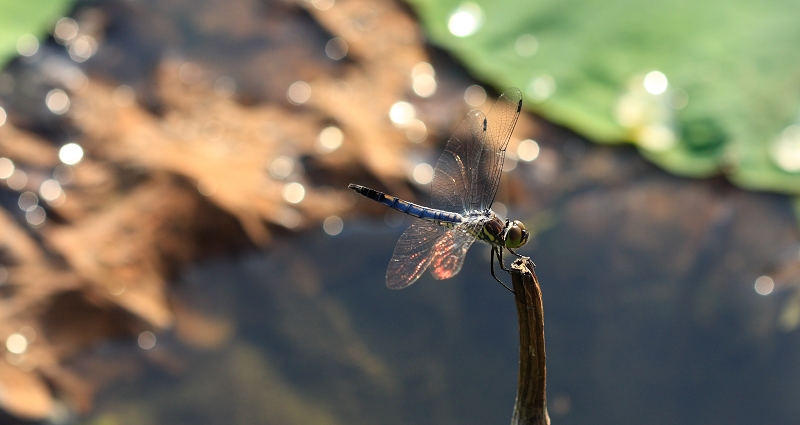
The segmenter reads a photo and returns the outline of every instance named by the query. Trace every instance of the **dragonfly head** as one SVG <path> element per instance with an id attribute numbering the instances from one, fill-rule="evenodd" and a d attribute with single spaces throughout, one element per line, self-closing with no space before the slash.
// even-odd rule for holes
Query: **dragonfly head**
<path id="1" fill-rule="evenodd" d="M 530 235 L 521 221 L 516 220 L 512 221 L 507 220 L 505 234 L 504 243 L 507 248 L 517 248 L 526 244 Z"/>

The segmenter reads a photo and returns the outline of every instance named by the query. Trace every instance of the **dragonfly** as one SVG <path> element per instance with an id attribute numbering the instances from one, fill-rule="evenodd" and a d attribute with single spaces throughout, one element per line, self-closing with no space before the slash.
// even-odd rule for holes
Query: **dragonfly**
<path id="1" fill-rule="evenodd" d="M 361 195 L 418 219 L 401 235 L 387 269 L 386 284 L 390 289 L 402 289 L 414 283 L 428 268 L 436 280 L 449 279 L 461 271 L 468 250 L 477 239 L 491 246 L 490 260 L 492 276 L 507 289 L 511 291 L 495 274 L 494 262 L 496 258 L 502 269 L 508 271 L 503 261 L 504 249 L 520 258 L 514 250 L 526 244 L 530 234 L 521 221 L 500 218 L 491 208 L 500 182 L 507 145 L 520 113 L 522 104 L 520 89 L 510 88 L 501 95 L 486 116 L 479 110 L 471 110 L 454 131 L 435 167 L 431 189 L 431 207 L 422 206 L 361 185 L 349 184 L 349 188 Z"/>

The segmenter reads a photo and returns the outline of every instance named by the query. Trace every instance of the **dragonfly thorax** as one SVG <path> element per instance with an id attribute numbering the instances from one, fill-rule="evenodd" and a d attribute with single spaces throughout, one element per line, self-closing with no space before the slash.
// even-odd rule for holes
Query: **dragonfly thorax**
<path id="1" fill-rule="evenodd" d="M 526 244 L 529 237 L 529 233 L 521 222 L 517 220 L 511 221 L 507 219 L 504 221 L 500 218 L 492 210 L 486 210 L 465 215 L 465 222 L 473 222 L 477 221 L 481 223 L 480 229 L 474 236 L 480 240 L 496 246 L 510 248 L 517 248 Z"/>
<path id="2" fill-rule="evenodd" d="M 489 244 L 501 247 L 516 248 L 521 246 L 528 242 L 528 233 L 522 223 L 516 220 L 512 221 L 507 220 L 503 221 L 494 211 L 488 209 L 481 211 L 476 211 L 465 215 L 464 220 L 467 223 L 479 221 L 482 225 L 479 228 L 478 232 L 473 235 L 477 239 L 485 242 Z M 468 228 L 473 226 L 466 226 Z"/>

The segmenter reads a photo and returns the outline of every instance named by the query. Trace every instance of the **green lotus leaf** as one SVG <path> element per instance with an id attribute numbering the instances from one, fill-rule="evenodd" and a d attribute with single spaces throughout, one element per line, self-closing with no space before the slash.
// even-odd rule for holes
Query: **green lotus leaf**
<path id="1" fill-rule="evenodd" d="M 35 37 L 39 43 L 58 18 L 68 11 L 73 2 L 72 0 L 0 0 L 0 66 L 4 66 L 8 61 L 19 54 L 18 45 L 25 51 L 26 47 L 30 49 L 30 43 L 38 43 L 31 38 Z"/>
<path id="2" fill-rule="evenodd" d="M 451 51 L 475 76 L 501 90 L 509 86 L 521 87 L 526 96 L 526 106 L 549 120 L 569 127 L 599 143 L 635 142 L 644 156 L 672 173 L 699 178 L 722 174 L 743 188 L 800 194 L 800 24 L 800 3 L 790 0 L 759 2 L 743 0 L 713 1 L 679 0 L 656 2 L 641 0 L 473 0 L 407 0 L 418 13 L 431 42 Z"/>

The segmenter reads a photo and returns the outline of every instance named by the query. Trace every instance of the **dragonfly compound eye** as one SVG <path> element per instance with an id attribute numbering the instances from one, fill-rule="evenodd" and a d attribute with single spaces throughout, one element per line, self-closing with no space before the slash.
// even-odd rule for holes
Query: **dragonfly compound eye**
<path id="1" fill-rule="evenodd" d="M 506 236 L 505 243 L 506 247 L 511 248 L 517 248 L 526 244 L 529 236 L 529 232 L 525 229 L 524 224 L 516 220 L 511 223 Z"/>

